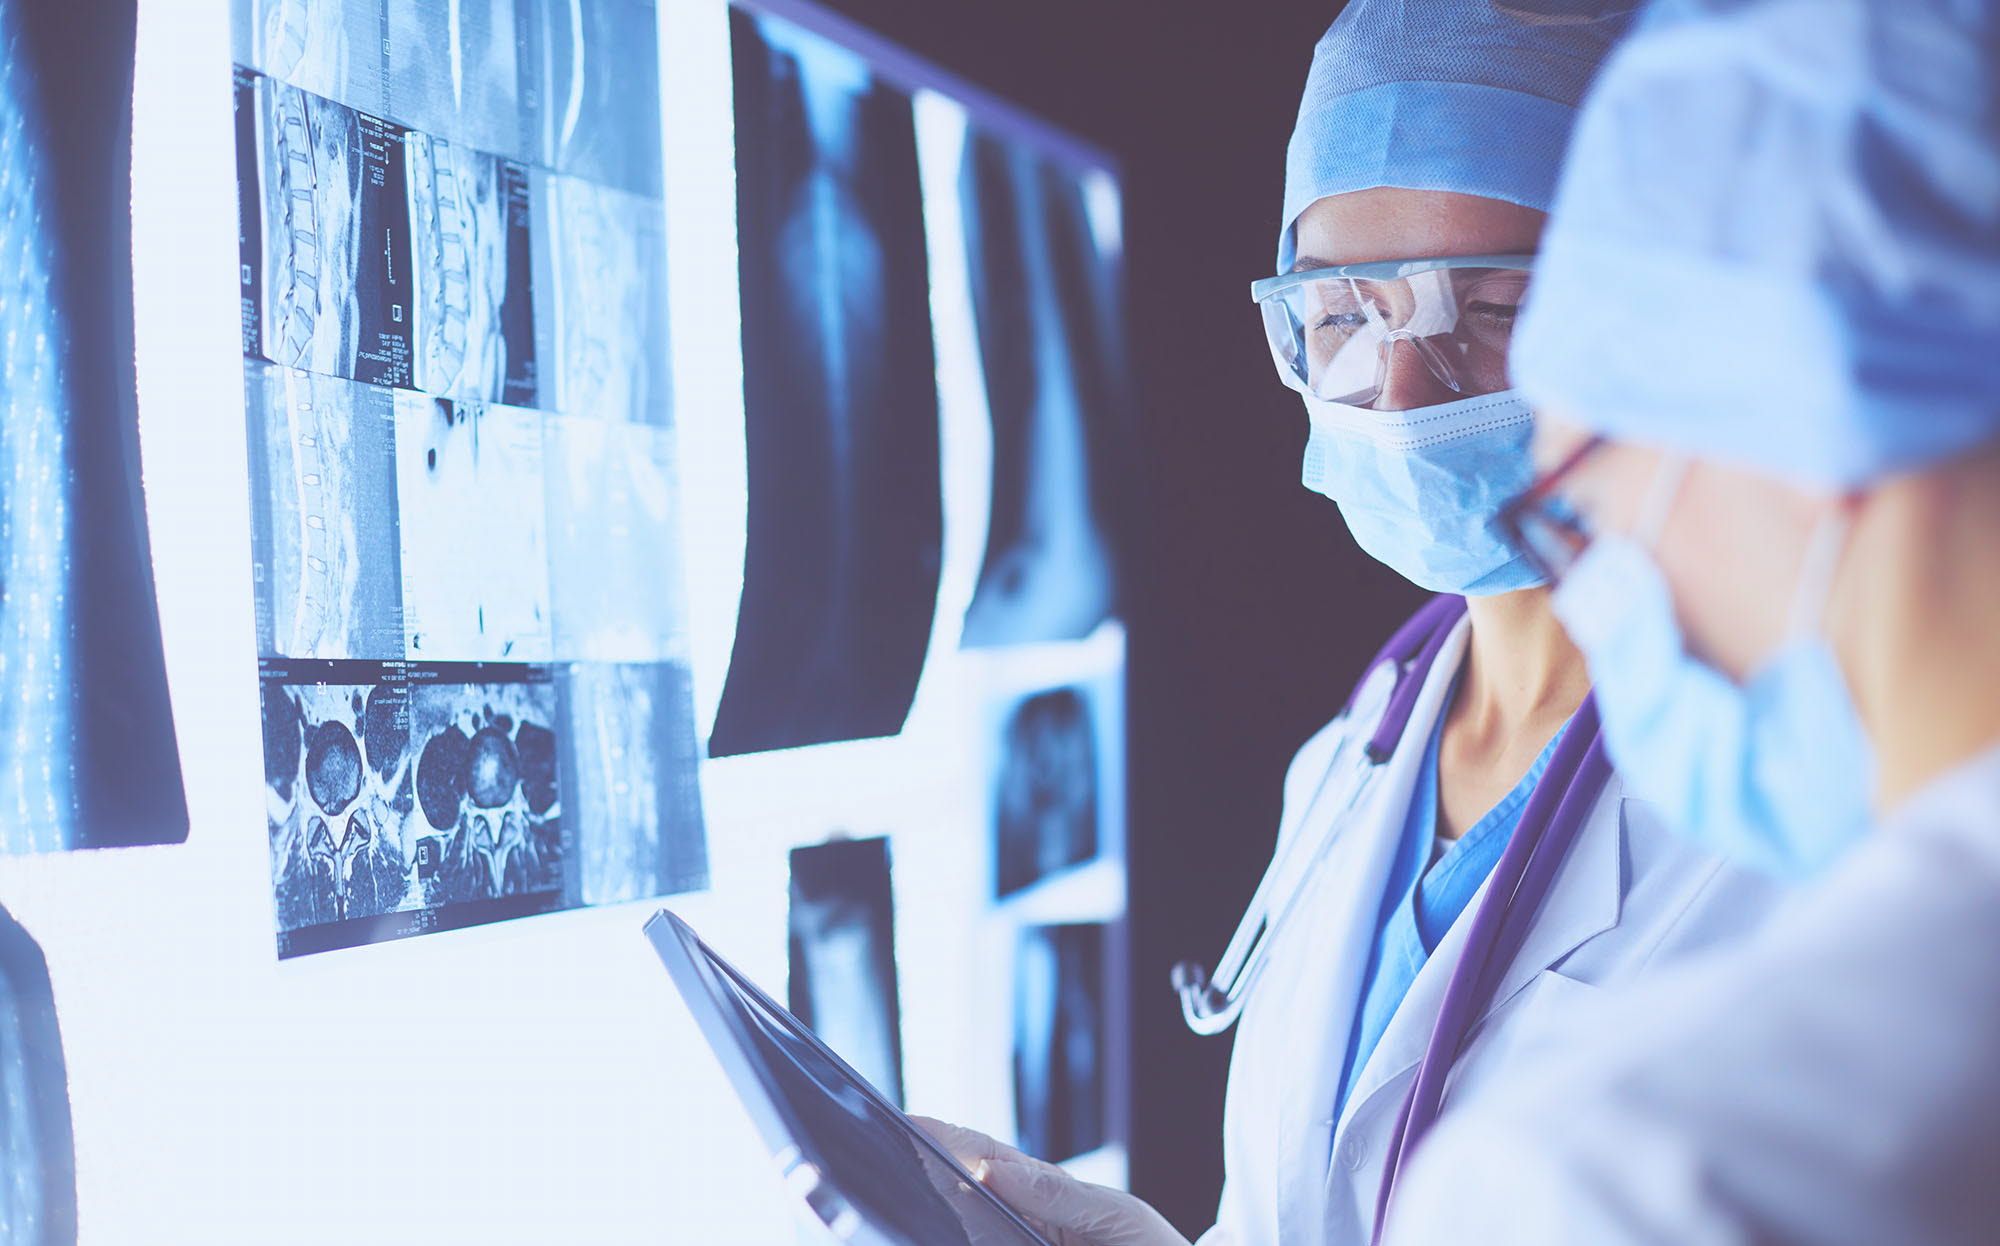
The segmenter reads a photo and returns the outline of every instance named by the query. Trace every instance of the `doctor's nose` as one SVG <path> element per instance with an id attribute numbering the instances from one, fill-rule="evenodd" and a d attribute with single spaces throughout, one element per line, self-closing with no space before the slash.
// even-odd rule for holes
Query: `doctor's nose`
<path id="1" fill-rule="evenodd" d="M 1370 407 L 1384 411 L 1402 411 L 1454 401 L 1462 396 L 1437 375 L 1416 343 L 1407 339 L 1398 339 L 1385 344 L 1381 387 Z"/>

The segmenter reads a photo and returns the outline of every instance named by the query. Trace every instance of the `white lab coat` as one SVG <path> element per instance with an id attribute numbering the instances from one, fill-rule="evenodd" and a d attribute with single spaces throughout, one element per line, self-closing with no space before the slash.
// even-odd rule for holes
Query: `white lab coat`
<path id="1" fill-rule="evenodd" d="M 1382 899 L 1428 742 L 1467 644 L 1470 625 L 1462 619 L 1432 669 L 1400 745 L 1353 816 L 1336 808 L 1347 776 L 1334 774 L 1316 807 L 1312 799 L 1343 739 L 1373 732 L 1394 679 L 1385 665 L 1365 680 L 1350 713 L 1321 730 L 1297 754 L 1286 779 L 1280 848 L 1296 836 L 1338 835 L 1250 993 L 1235 1039 L 1225 1118 L 1226 1182 L 1216 1225 L 1200 1246 L 1367 1246 L 1388 1143 L 1473 917 L 1486 892 L 1484 885 L 1421 970 L 1360 1073 L 1337 1126 L 1331 1115 Z M 1769 882 L 1723 865 L 1667 833 L 1646 807 L 1627 796 L 1612 778 L 1553 883 L 1547 902 L 1447 1083 L 1443 1118 L 1556 1031 L 1579 1001 L 1639 974 L 1655 960 L 1742 936 L 1765 917 L 1777 895 Z M 1366 765 L 1355 746 L 1344 751 L 1343 766 Z"/>
<path id="2" fill-rule="evenodd" d="M 1751 1243 L 1959 1246 L 2000 1242 L 2000 748 L 1930 785 L 1745 944 L 1724 955 L 1694 959 L 1599 1009 L 1536 1069 L 1433 1133 L 1401 1187 L 1388 1238 L 1399 1246 L 1465 1243 L 1747 1245 Z"/>

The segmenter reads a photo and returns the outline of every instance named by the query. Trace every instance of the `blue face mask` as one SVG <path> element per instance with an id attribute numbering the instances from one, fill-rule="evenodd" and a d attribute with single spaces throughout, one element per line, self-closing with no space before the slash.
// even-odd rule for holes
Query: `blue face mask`
<path id="1" fill-rule="evenodd" d="M 1367 553 L 1419 586 L 1435 592 L 1490 596 L 1543 583 L 1531 564 L 1495 531 L 1492 521 L 1502 505 L 1528 486 L 1532 476 L 1529 443 L 1533 428 L 1531 411 L 1512 390 L 1395 413 L 1305 398 L 1311 429 L 1301 478 L 1306 487 L 1336 501 L 1355 540 Z"/>
<path id="2" fill-rule="evenodd" d="M 1805 877 L 1826 866 L 1868 830 L 1873 757 L 1836 659 L 1815 625 L 1793 628 L 1793 636 L 1742 686 L 1687 653 L 1666 581 L 1644 545 L 1633 537 L 1607 534 L 1596 537 L 1554 593 L 1554 609 L 1588 661 L 1609 755 L 1633 793 L 1658 805 L 1669 826 L 1713 853 L 1785 878 Z M 1799 601 L 1821 602 L 1830 581 L 1839 528 L 1828 530 L 1808 564 Z"/>

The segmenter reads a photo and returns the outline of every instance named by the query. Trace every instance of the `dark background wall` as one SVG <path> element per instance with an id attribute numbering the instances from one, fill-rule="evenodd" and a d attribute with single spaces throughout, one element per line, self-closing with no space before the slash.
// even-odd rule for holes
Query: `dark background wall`
<path id="1" fill-rule="evenodd" d="M 840 10 L 949 70 L 1111 150 L 1124 164 L 1131 346 L 1140 402 L 1131 443 L 1136 575 L 1130 598 L 1131 857 L 1135 1032 L 1134 1187 L 1192 1235 L 1210 1224 L 1221 1177 L 1220 1125 L 1228 1039 L 1196 1039 L 1183 1028 L 1168 983 L 1169 966 L 1183 957 L 1213 958 L 1227 939 L 1272 849 L 1283 771 L 1293 749 L 1337 710 L 1359 668 L 1417 595 L 1353 548 L 1333 506 L 1297 483 L 1306 423 L 1296 396 L 1278 384 L 1246 287 L 1272 268 L 1285 148 L 1314 41 L 1338 9 L 1338 0 L 1270 0 L 1257 4 L 1146 0 L 830 0 Z"/>

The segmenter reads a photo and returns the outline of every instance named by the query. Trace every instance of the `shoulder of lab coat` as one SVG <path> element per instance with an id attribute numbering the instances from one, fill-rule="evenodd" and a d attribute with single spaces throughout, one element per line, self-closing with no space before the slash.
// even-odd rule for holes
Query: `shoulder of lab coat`
<path id="1" fill-rule="evenodd" d="M 1395 672 L 1386 662 L 1368 671 L 1357 686 L 1349 706 L 1342 713 L 1320 728 L 1296 751 L 1287 768 L 1282 791 L 1282 807 L 1277 844 L 1280 853 L 1295 836 L 1338 753 L 1361 748 L 1377 726 L 1395 684 Z M 1449 656 L 1465 641 L 1458 639 L 1441 656 Z M 1420 725 L 1413 718 L 1409 731 L 1414 732 Z M 1447 664 L 1441 660 L 1439 666 L 1448 670 Z M 1463 622 L 1457 631 L 1464 634 Z"/>
<path id="2" fill-rule="evenodd" d="M 2000 750 L 1935 784 L 1752 937 L 1726 953 L 1693 959 L 1608 1003 L 1506 1090 L 1440 1126 L 1415 1160 L 1392 1215 L 1387 1240 L 1400 1246 L 1446 1243 L 1760 1242 L 1991 1244 L 2000 1230 L 2000 899 Z"/>

